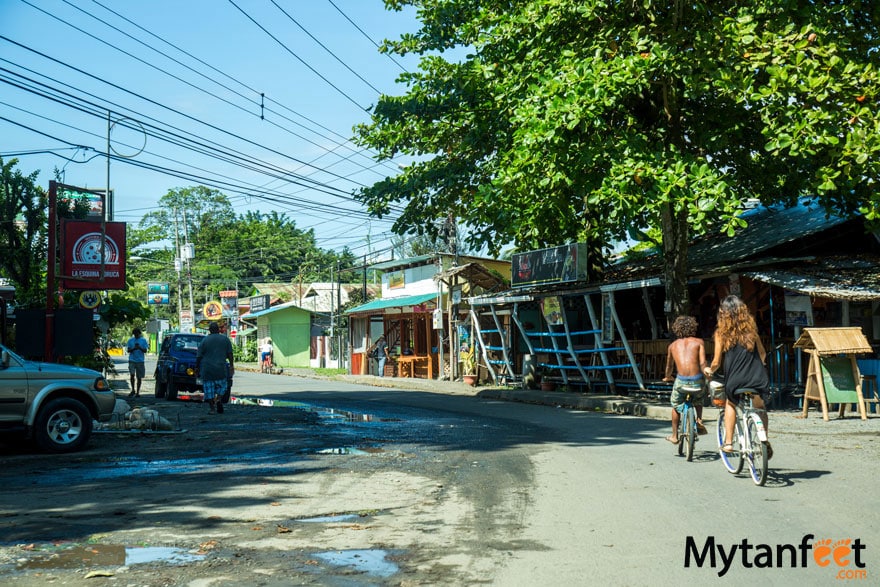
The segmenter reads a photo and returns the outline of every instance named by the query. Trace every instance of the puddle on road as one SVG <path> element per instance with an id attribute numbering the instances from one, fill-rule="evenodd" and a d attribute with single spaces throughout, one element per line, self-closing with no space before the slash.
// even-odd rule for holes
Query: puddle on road
<path id="1" fill-rule="evenodd" d="M 376 454 L 384 452 L 383 448 L 373 447 L 356 448 L 354 447 L 335 447 L 331 448 L 326 448 L 313 451 L 317 454 L 352 455 L 359 455 Z"/>
<path id="2" fill-rule="evenodd" d="M 330 423 L 382 422 L 401 422 L 400 418 L 387 418 L 365 413 L 348 410 L 324 407 L 302 402 L 286 400 L 276 400 L 264 398 L 252 398 L 244 396 L 234 397 L 230 404 L 255 405 L 266 407 L 285 407 L 303 410 L 316 414 L 320 418 Z"/>
<path id="3" fill-rule="evenodd" d="M 349 567 L 361 572 L 374 576 L 384 578 L 390 577 L 399 571 L 398 565 L 387 559 L 389 552 L 385 550 L 370 549 L 362 550 L 346 550 L 317 553 L 313 555 L 331 565 Z"/>
<path id="4" fill-rule="evenodd" d="M 321 516 L 296 520 L 297 522 L 308 523 L 329 523 L 346 522 L 360 519 L 362 517 L 358 514 L 338 514 L 340 515 Z"/>
<path id="5" fill-rule="evenodd" d="M 96 566 L 122 566 L 160 562 L 177 565 L 203 560 L 205 555 L 192 554 L 181 548 L 165 547 L 127 547 L 120 545 L 91 544 L 93 545 L 75 545 L 49 551 L 40 551 L 33 557 L 19 564 L 17 569 L 67 569 Z"/>

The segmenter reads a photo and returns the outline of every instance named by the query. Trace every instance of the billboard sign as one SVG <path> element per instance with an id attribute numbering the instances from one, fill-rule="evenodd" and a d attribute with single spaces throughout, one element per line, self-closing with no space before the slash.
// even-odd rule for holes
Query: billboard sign
<path id="1" fill-rule="evenodd" d="M 255 296 L 249 298 L 250 307 L 249 310 L 250 313 L 254 313 L 268 309 L 270 304 L 270 297 L 267 293 L 263 295 Z"/>
<path id="2" fill-rule="evenodd" d="M 168 283 L 147 283 L 147 301 L 148 305 L 166 305 L 170 303 L 170 287 Z"/>
<path id="3" fill-rule="evenodd" d="M 587 281 L 587 248 L 585 243 L 573 243 L 566 245 L 514 254 L 512 260 L 512 287 L 522 287 Z"/>
<path id="4" fill-rule="evenodd" d="M 222 314 L 224 318 L 233 318 L 238 316 L 238 290 L 224 290 L 219 292 L 220 301 L 222 306 Z"/>
<path id="5" fill-rule="evenodd" d="M 87 219 L 99 221 L 104 218 L 105 200 L 105 190 L 89 190 L 77 187 L 62 185 L 57 185 L 57 198 L 59 203 L 66 205 L 69 209 L 73 209 L 76 204 L 83 203 L 88 206 Z"/>
<path id="6" fill-rule="evenodd" d="M 102 243 L 101 222 L 84 221 L 64 219 L 62 223 L 62 260 L 63 274 L 60 279 L 62 287 L 75 290 L 92 289 L 106 290 L 125 289 L 126 222 L 108 222 L 104 224 L 105 230 L 104 238 Z M 102 256 L 104 266 L 102 271 Z"/>

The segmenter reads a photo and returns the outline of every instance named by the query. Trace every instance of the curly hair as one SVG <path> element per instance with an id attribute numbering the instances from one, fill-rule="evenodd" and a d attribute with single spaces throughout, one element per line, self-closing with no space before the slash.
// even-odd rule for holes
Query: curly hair
<path id="1" fill-rule="evenodd" d="M 697 329 L 697 322 L 695 318 L 691 316 L 681 315 L 674 320 L 672 327 L 673 334 L 678 338 L 686 338 L 695 336 Z"/>
<path id="2" fill-rule="evenodd" d="M 729 295 L 722 301 L 718 311 L 716 335 L 721 341 L 722 351 L 726 351 L 737 344 L 749 351 L 754 350 L 758 337 L 758 333 L 755 320 L 745 303 L 738 297 L 734 295 Z"/>

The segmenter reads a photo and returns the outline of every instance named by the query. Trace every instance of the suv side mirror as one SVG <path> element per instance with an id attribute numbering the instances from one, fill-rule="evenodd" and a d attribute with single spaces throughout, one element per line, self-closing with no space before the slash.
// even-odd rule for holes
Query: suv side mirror
<path id="1" fill-rule="evenodd" d="M 8 351 L 4 350 L 0 354 L 0 366 L 4 369 L 9 367 L 10 360 L 10 356 Z"/>

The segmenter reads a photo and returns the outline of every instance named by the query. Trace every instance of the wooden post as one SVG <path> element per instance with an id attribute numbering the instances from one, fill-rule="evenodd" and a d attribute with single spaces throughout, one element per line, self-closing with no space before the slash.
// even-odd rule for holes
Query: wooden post
<path id="1" fill-rule="evenodd" d="M 828 405 L 826 398 L 824 383 L 821 371 L 820 357 L 817 351 L 807 348 L 810 358 L 803 402 L 803 412 L 802 416 L 806 419 L 808 412 L 809 400 L 818 400 L 821 404 L 824 422 L 829 420 Z"/>

